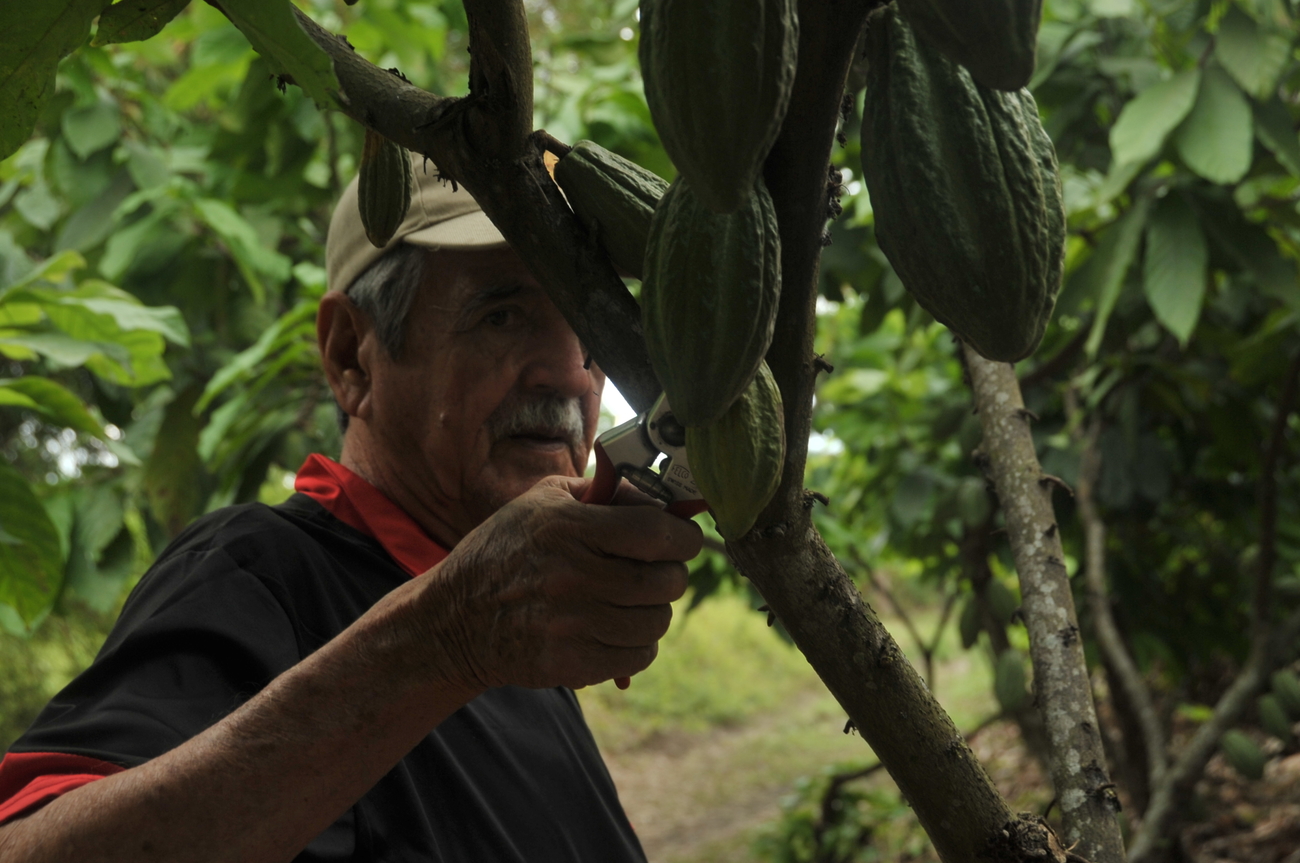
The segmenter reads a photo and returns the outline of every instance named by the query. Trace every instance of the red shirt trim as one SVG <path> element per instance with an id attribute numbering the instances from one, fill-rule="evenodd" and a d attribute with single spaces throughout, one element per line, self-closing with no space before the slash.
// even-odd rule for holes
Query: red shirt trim
<path id="1" fill-rule="evenodd" d="M 38 809 L 62 794 L 89 783 L 124 770 L 121 766 L 86 756 L 58 753 L 11 753 L 6 754 L 0 762 L 0 803 L 0 824 Z"/>
<path id="2" fill-rule="evenodd" d="M 447 550 L 429 537 L 410 516 L 369 482 L 339 463 L 318 454 L 310 454 L 300 469 L 295 480 L 295 490 L 311 497 L 344 523 L 377 540 L 402 568 L 412 576 L 420 575 L 442 561 L 448 554 Z"/>

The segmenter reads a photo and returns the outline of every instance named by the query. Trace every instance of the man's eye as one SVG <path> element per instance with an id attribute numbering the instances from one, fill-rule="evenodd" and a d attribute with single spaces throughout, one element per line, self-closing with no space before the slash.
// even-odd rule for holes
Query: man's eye
<path id="1" fill-rule="evenodd" d="M 507 309 L 500 309 L 491 312 L 486 315 L 485 320 L 489 325 L 496 327 L 500 327 L 505 325 L 510 322 L 511 316 L 511 311 Z"/>

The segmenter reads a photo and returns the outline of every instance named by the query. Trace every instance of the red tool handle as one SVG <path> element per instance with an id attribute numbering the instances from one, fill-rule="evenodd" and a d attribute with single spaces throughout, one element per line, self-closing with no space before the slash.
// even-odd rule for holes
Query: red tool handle
<path id="1" fill-rule="evenodd" d="M 611 503 L 619 484 L 620 478 L 603 446 L 597 441 L 594 446 L 596 461 L 596 472 L 593 482 L 581 499 L 583 503 L 606 505 Z M 674 502 L 666 507 L 666 512 L 686 520 L 706 510 L 708 504 L 702 499 L 691 499 Z M 616 686 L 622 691 L 630 687 L 630 677 L 615 678 Z"/>
<path id="2" fill-rule="evenodd" d="M 596 441 L 594 445 L 596 460 L 596 472 L 593 482 L 581 499 L 583 503 L 599 504 L 604 505 L 611 503 L 619 484 L 619 476 L 612 462 L 600 442 Z"/>

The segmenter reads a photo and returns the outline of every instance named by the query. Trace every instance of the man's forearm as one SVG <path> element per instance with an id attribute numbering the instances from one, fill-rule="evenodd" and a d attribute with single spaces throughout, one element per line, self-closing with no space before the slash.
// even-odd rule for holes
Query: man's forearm
<path id="1" fill-rule="evenodd" d="M 275 680 L 243 706 L 201 734 L 148 763 L 73 790 L 30 815 L 0 828 L 0 859 L 7 861 L 284 861 L 292 858 L 381 778 L 434 727 L 479 693 L 439 673 L 437 654 L 429 650 L 426 625 L 417 629 L 407 622 L 419 618 L 420 595 L 436 572 L 394 591 L 338 637 Z"/>

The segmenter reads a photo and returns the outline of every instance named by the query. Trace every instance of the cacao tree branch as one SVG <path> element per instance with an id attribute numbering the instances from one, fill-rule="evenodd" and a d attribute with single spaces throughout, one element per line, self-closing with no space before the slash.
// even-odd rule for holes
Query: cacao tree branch
<path id="1" fill-rule="evenodd" d="M 805 0 L 799 3 L 799 64 L 789 111 L 763 172 L 777 212 L 782 244 L 782 290 L 775 335 L 767 360 L 782 390 L 788 450 L 781 487 L 750 533 L 727 546 L 734 562 L 752 582 L 898 784 L 945 863 L 972 863 L 989 857 L 1005 861 L 1065 859 L 1051 850 L 1051 837 L 1043 825 L 1016 819 L 951 721 L 839 565 L 812 524 L 802 487 L 816 371 L 813 347 L 817 271 L 828 204 L 829 161 L 846 77 L 866 14 L 877 4 L 863 0 Z"/>
<path id="2" fill-rule="evenodd" d="M 442 175 L 466 187 L 541 283 L 595 359 L 635 410 L 646 410 L 660 391 L 644 348 L 639 307 L 604 254 L 577 222 L 546 170 L 540 153 L 546 139 L 532 140 L 532 70 L 526 18 L 520 0 L 466 0 L 466 9 L 471 25 L 471 93 L 460 100 L 433 95 L 364 60 L 342 39 L 329 33 L 295 8 L 300 25 L 331 57 L 342 88 L 341 110 L 362 124 L 432 160 Z"/>
<path id="3" fill-rule="evenodd" d="M 1096 510 L 1093 491 L 1100 469 L 1100 455 L 1097 444 L 1101 424 L 1095 418 L 1086 433 L 1081 430 L 1082 423 L 1077 421 L 1079 410 L 1075 393 L 1072 389 L 1067 395 L 1067 415 L 1082 442 L 1082 452 L 1079 476 L 1075 490 L 1080 520 L 1084 528 L 1086 553 L 1085 571 L 1089 606 L 1092 613 L 1097 640 L 1136 714 L 1147 755 L 1149 784 L 1158 785 L 1163 779 L 1168 764 L 1165 738 L 1160 720 L 1148 689 L 1120 634 L 1111 610 L 1105 573 L 1106 527 Z"/>
<path id="4" fill-rule="evenodd" d="M 1237 721 L 1250 705 L 1251 701 L 1264 687 L 1277 655 L 1270 597 L 1273 574 L 1276 564 L 1277 473 L 1286 448 L 1286 432 L 1300 389 L 1300 354 L 1296 355 L 1286 373 L 1269 440 L 1263 455 L 1256 499 L 1260 513 L 1260 537 L 1251 610 L 1252 649 L 1246 665 L 1216 704 L 1211 718 L 1201 726 L 1153 791 L 1151 804 L 1131 845 L 1129 863 L 1157 863 L 1176 826 L 1180 810 L 1213 754 L 1222 734 Z M 1285 633 L 1293 633 L 1300 622 L 1300 608 L 1279 629 Z"/>
<path id="5" fill-rule="evenodd" d="M 984 436 L 981 448 L 986 455 L 1002 508 L 1021 587 L 1024 618 L 1029 631 L 1036 702 L 1044 717 L 1051 749 L 1049 766 L 1062 814 L 1064 841 L 1084 856 L 1100 863 L 1120 863 L 1124 858 L 1124 849 L 1092 695 L 1074 603 L 1051 499 L 1053 483 L 1046 481 L 1036 453 L 1019 385 L 1012 364 L 990 362 L 963 343 L 962 350 Z"/>

